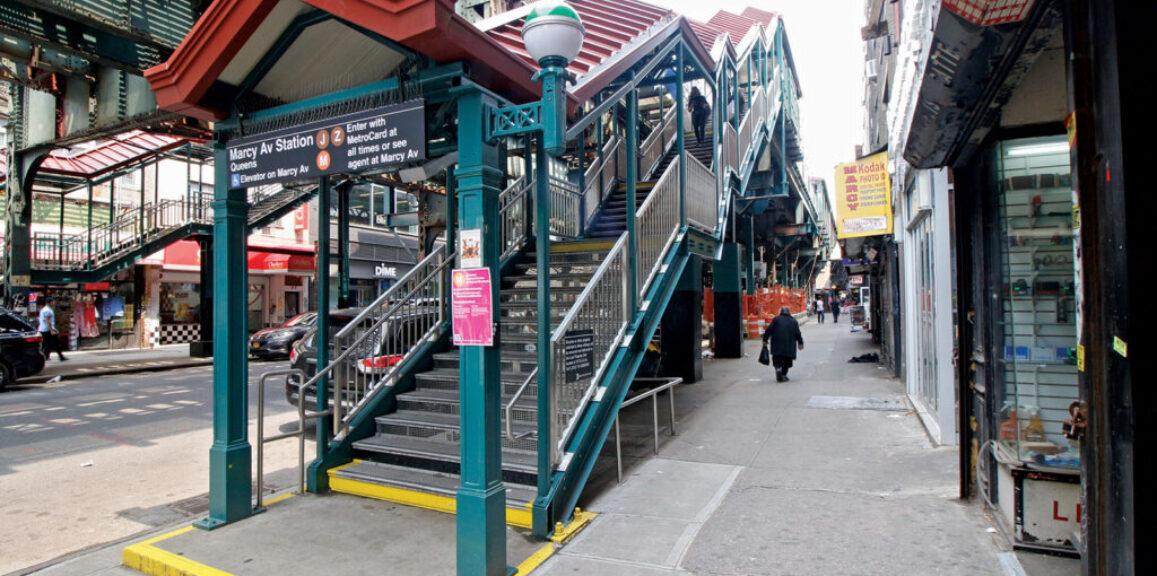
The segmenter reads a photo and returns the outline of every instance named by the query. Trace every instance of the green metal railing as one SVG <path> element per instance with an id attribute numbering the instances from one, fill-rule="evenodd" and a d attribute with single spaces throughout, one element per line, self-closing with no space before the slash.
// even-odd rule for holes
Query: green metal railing
<path id="1" fill-rule="evenodd" d="M 187 197 L 146 204 L 140 208 L 128 208 L 103 225 L 77 233 L 35 232 L 32 241 L 32 265 L 35 270 L 76 271 L 95 270 L 139 249 L 169 233 L 189 225 L 211 226 L 213 222 L 212 195 L 192 191 Z M 316 187 L 284 187 L 280 185 L 269 185 L 249 189 L 249 222 L 258 222 L 276 211 L 313 193 Z"/>
<path id="2" fill-rule="evenodd" d="M 448 253 L 445 246 L 439 246 L 333 336 L 330 343 L 332 361 L 320 368 L 302 387 L 314 389 L 324 378 L 332 388 L 334 440 L 342 440 L 349 431 L 351 423 L 380 391 L 395 386 L 399 373 L 421 348 L 418 344 L 436 339 L 448 326 L 450 300 L 448 296 L 449 275 L 456 253 Z"/>

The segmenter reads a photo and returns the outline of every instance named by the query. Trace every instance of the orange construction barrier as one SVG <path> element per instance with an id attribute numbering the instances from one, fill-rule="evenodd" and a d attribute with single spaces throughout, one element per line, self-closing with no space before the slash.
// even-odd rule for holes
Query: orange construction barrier
<path id="1" fill-rule="evenodd" d="M 760 339 L 766 326 L 766 321 L 758 317 L 752 316 L 746 318 L 747 326 L 747 337 L 750 339 Z"/>

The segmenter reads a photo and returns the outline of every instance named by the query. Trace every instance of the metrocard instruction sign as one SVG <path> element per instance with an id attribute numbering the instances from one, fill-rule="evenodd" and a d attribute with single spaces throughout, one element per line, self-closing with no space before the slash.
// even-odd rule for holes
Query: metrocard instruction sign
<path id="1" fill-rule="evenodd" d="M 891 185 L 887 169 L 888 161 L 888 152 L 883 152 L 862 159 L 856 162 L 837 165 L 835 177 L 836 186 L 837 234 L 838 239 L 891 234 L 893 218 L 890 199 Z"/>
<path id="2" fill-rule="evenodd" d="M 317 177 L 338 173 L 357 173 L 425 160 L 426 146 L 424 100 L 418 99 L 403 103 L 352 113 L 273 132 L 232 140 L 227 145 L 229 187 L 234 189 Z"/>

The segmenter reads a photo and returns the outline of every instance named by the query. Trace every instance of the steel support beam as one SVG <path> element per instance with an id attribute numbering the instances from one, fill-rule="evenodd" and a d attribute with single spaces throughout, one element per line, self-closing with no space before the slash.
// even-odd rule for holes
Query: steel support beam
<path id="1" fill-rule="evenodd" d="M 248 274 L 247 261 L 247 201 L 245 189 L 229 189 L 228 163 L 225 142 L 219 139 L 214 145 L 215 167 L 214 234 L 214 264 L 220 274 L 215 276 L 214 293 L 222 296 L 214 300 L 213 430 L 214 440 L 210 450 L 210 515 L 195 524 L 200 528 L 211 529 L 248 517 L 252 514 L 251 446 L 248 439 L 248 332 L 246 323 Z"/>
<path id="2" fill-rule="evenodd" d="M 500 429 L 501 388 L 499 347 L 495 346 L 461 346 L 460 376 L 461 482 L 457 495 L 457 573 L 461 576 L 503 576 L 507 575 L 505 528 L 506 493 L 502 479 Z M 458 94 L 458 131 L 459 153 L 458 183 L 459 215 L 462 228 L 482 230 L 481 261 L 491 274 L 491 300 L 496 320 L 500 291 L 500 253 L 498 200 L 503 173 L 498 164 L 498 149 L 484 138 L 489 111 L 498 105 L 493 98 L 472 87 L 463 87 Z"/>

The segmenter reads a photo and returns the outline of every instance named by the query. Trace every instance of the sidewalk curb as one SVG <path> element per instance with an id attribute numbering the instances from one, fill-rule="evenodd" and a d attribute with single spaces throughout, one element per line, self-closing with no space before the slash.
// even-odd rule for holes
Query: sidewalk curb
<path id="1" fill-rule="evenodd" d="M 132 365 L 115 368 L 99 368 L 84 372 L 73 372 L 51 375 L 45 375 L 41 374 L 20 379 L 18 384 L 44 384 L 53 381 L 59 381 L 93 377 L 125 374 L 163 371 L 184 368 L 211 365 L 214 361 L 210 360 L 186 360 L 174 361 L 163 364 L 139 365 Z"/>

